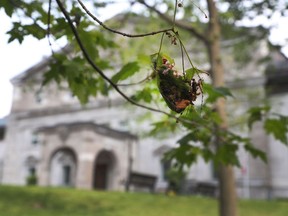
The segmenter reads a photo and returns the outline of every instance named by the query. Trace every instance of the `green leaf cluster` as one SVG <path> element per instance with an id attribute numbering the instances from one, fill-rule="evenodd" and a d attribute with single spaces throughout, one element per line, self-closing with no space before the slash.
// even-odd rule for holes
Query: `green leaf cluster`
<path id="1" fill-rule="evenodd" d="M 277 140 L 284 144 L 288 145 L 288 117 L 277 113 L 273 113 L 270 106 L 259 106 L 257 107 L 253 107 L 248 110 L 249 115 L 248 122 L 248 126 L 251 130 L 252 128 L 253 123 L 254 123 L 258 121 L 262 121 L 264 126 L 264 131 L 265 129 L 266 133 L 271 135 Z"/>
<path id="2" fill-rule="evenodd" d="M 263 120 L 264 115 L 266 115 L 268 111 L 270 111 L 271 108 L 268 106 L 263 106 L 259 107 L 253 107 L 248 110 L 249 117 L 248 120 L 248 125 L 249 129 L 253 129 L 252 128 L 253 123 L 259 121 Z"/>
<path id="3" fill-rule="evenodd" d="M 50 70 L 47 71 L 44 76 L 43 85 L 45 85 L 51 81 L 55 81 L 59 84 L 61 84 L 61 81 L 66 80 L 71 91 L 73 95 L 77 96 L 77 97 L 82 104 L 88 103 L 90 96 L 95 96 L 99 93 L 104 94 L 102 95 L 107 95 L 108 91 L 108 86 L 103 79 L 100 79 L 93 69 L 88 65 L 86 63 L 85 59 L 79 56 L 69 59 L 67 59 L 65 55 L 61 54 L 56 54 L 53 56 L 53 60 L 50 66 Z"/>
<path id="4" fill-rule="evenodd" d="M 139 72 L 140 68 L 138 62 L 129 62 L 122 67 L 120 71 L 113 76 L 112 77 L 111 79 L 115 84 L 119 82 L 127 79 L 132 76 L 137 72 Z"/>
<path id="5" fill-rule="evenodd" d="M 44 38 L 46 34 L 46 30 L 36 23 L 27 25 L 25 25 L 20 22 L 13 22 L 13 26 L 11 30 L 6 33 L 10 35 L 10 39 L 9 37 L 8 42 L 9 43 L 13 41 L 17 39 L 20 44 L 23 42 L 25 36 L 32 35 L 36 38 L 40 40 L 40 39 Z"/>
<path id="6" fill-rule="evenodd" d="M 212 103 L 216 102 L 219 98 L 222 98 L 233 97 L 233 96 L 229 89 L 224 87 L 215 87 L 208 83 L 204 83 L 203 85 L 203 89 L 204 93 L 208 95 L 207 100 L 206 98 L 206 103 Z"/>
<path id="7" fill-rule="evenodd" d="M 273 135 L 275 139 L 287 145 L 288 145 L 288 118 L 287 116 L 279 115 L 278 118 L 274 118 L 266 119 L 266 120 L 264 124 L 264 128 L 268 134 L 269 134 Z"/>

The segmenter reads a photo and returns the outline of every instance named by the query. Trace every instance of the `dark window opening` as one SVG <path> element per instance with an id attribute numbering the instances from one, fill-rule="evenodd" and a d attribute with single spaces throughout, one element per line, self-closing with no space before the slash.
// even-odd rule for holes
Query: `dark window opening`
<path id="1" fill-rule="evenodd" d="M 212 166 L 211 167 L 212 171 L 212 175 L 214 179 L 219 179 L 219 166 L 217 166 L 212 160 Z"/>
<path id="2" fill-rule="evenodd" d="M 162 172 L 162 176 L 163 180 L 167 181 L 168 180 L 168 176 L 167 175 L 169 171 L 171 168 L 171 161 L 163 160 L 162 159 L 161 166 Z"/>
<path id="3" fill-rule="evenodd" d="M 70 179 L 71 173 L 71 167 L 69 165 L 65 165 L 64 167 L 63 165 L 63 183 L 66 187 L 67 186 L 71 185 L 71 177 Z"/>
<path id="4" fill-rule="evenodd" d="M 0 140 L 4 140 L 5 136 L 5 127 L 0 127 Z"/>
<path id="5" fill-rule="evenodd" d="M 37 91 L 35 94 L 35 99 L 36 103 L 40 104 L 43 100 L 43 93 L 41 91 Z"/>
<path id="6" fill-rule="evenodd" d="M 35 176 L 36 175 L 36 171 L 35 167 L 30 167 L 29 170 L 29 176 Z"/>
<path id="7" fill-rule="evenodd" d="M 32 137 L 31 142 L 33 145 L 37 145 L 39 143 L 39 139 L 37 134 L 32 134 Z"/>

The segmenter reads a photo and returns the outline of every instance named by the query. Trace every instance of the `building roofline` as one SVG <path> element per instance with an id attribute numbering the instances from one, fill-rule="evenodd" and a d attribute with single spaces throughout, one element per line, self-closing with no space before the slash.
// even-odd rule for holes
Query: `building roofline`
<path id="1" fill-rule="evenodd" d="M 52 133 L 59 130 L 61 128 L 67 129 L 67 134 L 68 134 L 74 131 L 84 130 L 88 128 L 88 129 L 92 129 L 95 133 L 103 135 L 111 138 L 124 140 L 126 139 L 133 140 L 137 140 L 138 138 L 137 136 L 130 133 L 129 132 L 121 131 L 114 129 L 102 124 L 97 124 L 91 121 L 87 121 L 89 122 L 80 122 L 66 123 L 62 123 L 52 126 L 47 126 L 39 128 L 35 131 L 41 133 L 41 132 Z"/>
<path id="2" fill-rule="evenodd" d="M 33 76 L 35 74 L 40 72 L 44 72 L 47 68 L 52 60 L 53 60 L 53 56 L 48 56 L 50 57 L 45 57 L 39 62 L 29 68 L 11 79 L 10 78 L 10 82 L 14 85 L 20 84 L 20 83 L 24 81 L 29 77 Z M 65 46 L 56 53 L 67 53 L 69 54 L 73 50 L 71 45 L 67 45 Z"/>
<path id="3" fill-rule="evenodd" d="M 251 77 L 248 79 L 235 80 L 228 82 L 227 83 L 227 87 L 231 88 L 232 89 L 237 89 L 241 88 L 250 87 L 264 86 L 266 82 L 266 77 L 264 76 L 260 77 Z"/>

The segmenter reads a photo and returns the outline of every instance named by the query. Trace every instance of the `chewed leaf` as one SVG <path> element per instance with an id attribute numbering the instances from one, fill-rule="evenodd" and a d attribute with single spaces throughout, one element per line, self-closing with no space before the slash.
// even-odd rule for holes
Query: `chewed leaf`
<path id="1" fill-rule="evenodd" d="M 194 68 L 190 68 L 185 71 L 186 75 L 186 79 L 189 80 L 191 80 L 195 75 L 196 74 L 197 74 L 199 70 L 197 68 L 193 67 Z"/>
<path id="2" fill-rule="evenodd" d="M 207 72 L 203 70 L 201 70 L 195 67 L 191 67 L 193 68 L 190 68 L 186 70 L 185 71 L 186 75 L 186 79 L 189 80 L 191 80 L 194 76 L 195 78 L 196 73 L 198 76 L 199 74 L 203 74 L 203 73 L 209 76 L 210 74 Z"/>
<path id="3" fill-rule="evenodd" d="M 197 75 L 205 73 L 203 74 L 205 74 L 209 76 L 210 74 L 207 72 L 203 70 L 201 70 L 195 67 L 191 67 L 193 68 L 190 68 L 186 70 L 185 71 L 186 75 L 186 79 L 189 80 L 191 80 L 197 73 Z"/>
<path id="4" fill-rule="evenodd" d="M 161 68 L 157 70 L 157 84 L 160 92 L 166 103 L 170 109 L 178 113 L 182 112 L 188 105 L 192 103 L 192 97 L 191 95 L 189 83 L 185 82 L 182 78 L 174 74 L 175 71 L 173 69 L 169 69 L 169 65 L 166 64 Z"/>
<path id="5" fill-rule="evenodd" d="M 169 56 L 169 55 L 162 53 L 160 54 L 162 58 L 164 58 L 168 60 L 170 64 L 175 64 L 175 63 L 174 59 Z"/>
<path id="6" fill-rule="evenodd" d="M 172 58 L 168 55 L 164 53 L 155 53 L 150 56 L 152 64 L 152 66 L 154 69 L 158 69 L 163 63 L 163 59 L 165 59 L 171 64 L 175 64 L 175 62 L 173 58 Z"/>

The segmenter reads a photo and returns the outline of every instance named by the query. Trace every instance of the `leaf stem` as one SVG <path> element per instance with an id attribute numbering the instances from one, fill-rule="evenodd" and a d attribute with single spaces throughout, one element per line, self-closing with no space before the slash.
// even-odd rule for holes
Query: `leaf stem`
<path id="1" fill-rule="evenodd" d="M 50 32 L 51 16 L 51 8 L 52 0 L 49 0 L 48 7 L 47 23 L 47 37 L 49 45 L 50 46 L 52 55 L 54 54 L 54 52 L 52 46 L 50 35 L 51 35 Z"/>
<path id="2" fill-rule="evenodd" d="M 172 21 L 173 25 L 172 28 L 174 31 L 176 19 L 177 7 L 177 1 L 179 0 L 175 0 L 174 12 L 173 17 L 173 23 Z"/>
<path id="3" fill-rule="evenodd" d="M 155 69 L 157 69 L 157 68 L 158 64 L 157 66 L 159 59 L 162 48 L 163 41 L 164 37 L 164 32 L 161 37 L 160 44 L 157 57 Z"/>

